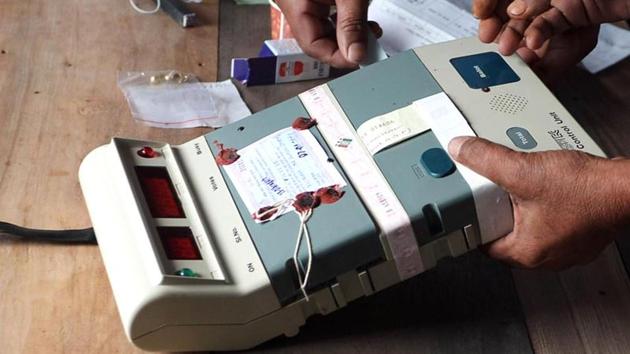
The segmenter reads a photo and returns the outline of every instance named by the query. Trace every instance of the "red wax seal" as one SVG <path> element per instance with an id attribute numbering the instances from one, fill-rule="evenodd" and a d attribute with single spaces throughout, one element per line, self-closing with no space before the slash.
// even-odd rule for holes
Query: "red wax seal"
<path id="1" fill-rule="evenodd" d="M 315 196 L 318 197 L 322 204 L 331 204 L 336 202 L 345 194 L 337 184 L 332 186 L 326 187 L 321 188 L 315 192 Z"/>
<path id="2" fill-rule="evenodd" d="M 293 204 L 293 206 L 298 213 L 303 213 L 318 206 L 319 204 L 319 198 L 312 192 L 304 192 L 297 195 Z"/>
<path id="3" fill-rule="evenodd" d="M 304 130 L 309 129 L 317 124 L 317 122 L 315 119 L 303 117 L 297 117 L 292 124 L 292 128 L 298 130 Z"/>
<path id="4" fill-rule="evenodd" d="M 259 209 L 253 216 L 254 219 L 262 221 L 265 221 L 269 219 L 274 215 L 275 215 L 279 208 L 270 206 L 266 206 Z"/>
<path id="5" fill-rule="evenodd" d="M 220 150 L 218 154 L 215 159 L 219 165 L 229 165 L 235 162 L 240 157 L 237 152 L 237 149 L 233 148 L 225 148 L 224 145 L 216 141 L 214 143 Z"/>

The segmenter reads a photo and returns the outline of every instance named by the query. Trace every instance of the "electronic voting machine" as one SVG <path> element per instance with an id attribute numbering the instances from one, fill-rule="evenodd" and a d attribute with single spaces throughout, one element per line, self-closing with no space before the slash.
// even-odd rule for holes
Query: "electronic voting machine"
<path id="1" fill-rule="evenodd" d="M 126 335 L 136 346 L 148 350 L 186 351 L 247 349 L 278 336 L 294 336 L 310 315 L 327 314 L 433 267 L 441 258 L 457 256 L 509 233 L 513 221 L 509 196 L 495 184 L 451 160 L 445 148 L 454 136 L 477 135 L 520 151 L 572 149 L 603 155 L 601 150 L 518 56 L 502 57 L 493 46 L 471 38 L 417 48 L 366 67 L 182 145 L 114 138 L 110 144 L 97 148 L 87 156 L 80 167 L 80 181 Z"/>

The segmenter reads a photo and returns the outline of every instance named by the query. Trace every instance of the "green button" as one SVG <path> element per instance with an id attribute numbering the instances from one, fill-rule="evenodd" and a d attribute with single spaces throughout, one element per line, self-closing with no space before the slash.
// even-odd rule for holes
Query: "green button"
<path id="1" fill-rule="evenodd" d="M 420 161 L 423 166 L 428 173 L 433 177 L 437 178 L 441 178 L 449 175 L 454 172 L 456 168 L 454 164 L 448 155 L 443 149 L 439 148 L 432 148 L 425 151 L 421 156 Z"/>
<path id="2" fill-rule="evenodd" d="M 175 275 L 179 276 L 190 277 L 198 277 L 199 275 L 189 268 L 184 268 L 175 272 Z"/>

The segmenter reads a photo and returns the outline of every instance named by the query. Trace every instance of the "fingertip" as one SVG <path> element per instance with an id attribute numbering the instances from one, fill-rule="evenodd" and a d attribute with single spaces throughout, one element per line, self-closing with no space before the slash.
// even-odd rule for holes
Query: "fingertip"
<path id="1" fill-rule="evenodd" d="M 514 0 L 507 8 L 507 15 L 513 19 L 520 20 L 532 19 L 550 9 L 551 5 L 551 0 Z"/>
<path id="2" fill-rule="evenodd" d="M 503 145 L 495 143 L 485 139 L 477 137 L 458 137 L 449 142 L 448 150 L 453 159 L 480 175 L 494 182 L 509 191 L 513 186 L 519 182 L 513 177 L 521 171 L 522 161 L 515 151 Z"/>
<path id="3" fill-rule="evenodd" d="M 350 62 L 344 58 L 341 58 L 335 57 L 325 61 L 325 62 L 329 64 L 331 66 L 335 68 L 342 69 L 357 69 L 358 65 L 355 63 Z"/>
<path id="4" fill-rule="evenodd" d="M 530 34 L 531 35 L 526 35 L 524 39 L 525 39 L 525 43 L 527 48 L 531 50 L 534 50 L 539 49 L 535 46 L 536 42 L 533 36 Z"/>
<path id="5" fill-rule="evenodd" d="M 449 142 L 448 147 L 449 154 L 455 159 L 458 160 L 460 157 L 460 155 L 462 147 L 465 143 L 474 139 L 473 137 L 465 136 L 460 136 L 454 138 Z"/>
<path id="6" fill-rule="evenodd" d="M 497 37 L 501 31 L 502 25 L 501 21 L 497 17 L 489 18 L 488 19 L 480 20 L 479 25 L 479 38 L 482 42 L 487 43 L 492 43 Z"/>
<path id="7" fill-rule="evenodd" d="M 325 61 L 333 67 L 343 69 L 356 69 L 358 68 L 358 64 L 350 61 L 345 57 L 344 56 L 340 50 L 337 50 Z"/>
<path id="8" fill-rule="evenodd" d="M 472 13 L 475 18 L 480 19 L 485 19 L 489 17 L 493 14 L 496 9 L 497 4 L 497 0 L 474 0 L 472 6 Z"/>
<path id="9" fill-rule="evenodd" d="M 362 62 L 366 55 L 366 47 L 364 43 L 360 42 L 355 42 L 350 44 L 347 50 L 347 59 L 351 62 L 357 64 L 361 62 Z"/>
<path id="10" fill-rule="evenodd" d="M 529 49 L 533 50 L 537 50 L 541 48 L 545 41 L 546 40 L 543 35 L 539 30 L 535 29 L 527 29 L 529 30 L 525 32 L 525 37 L 526 45 Z"/>
<path id="11" fill-rule="evenodd" d="M 480 29 L 479 30 L 478 37 L 481 42 L 486 43 L 492 43 L 493 41 L 493 39 L 489 38 L 489 36 Z"/>
<path id="12" fill-rule="evenodd" d="M 515 0 L 508 6 L 507 11 L 510 16 L 518 18 L 522 17 L 525 14 L 527 10 L 527 5 L 524 1 L 520 0 Z"/>
<path id="13" fill-rule="evenodd" d="M 502 39 L 501 41 L 500 39 L 498 46 L 499 53 L 505 56 L 509 56 L 513 54 L 515 50 L 513 49 L 513 45 L 508 41 L 504 39 Z"/>
<path id="14" fill-rule="evenodd" d="M 535 52 L 526 47 L 522 47 L 517 50 L 518 55 L 527 65 L 531 65 L 539 60 L 539 59 Z"/>
<path id="15" fill-rule="evenodd" d="M 522 37 L 519 38 L 518 34 L 512 29 L 507 27 L 503 34 L 499 40 L 498 47 L 500 53 L 505 56 L 509 56 L 513 54 L 517 51 L 522 40 Z"/>

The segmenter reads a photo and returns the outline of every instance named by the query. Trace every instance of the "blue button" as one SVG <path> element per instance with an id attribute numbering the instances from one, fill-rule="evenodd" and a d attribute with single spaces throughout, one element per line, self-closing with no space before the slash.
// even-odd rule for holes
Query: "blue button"
<path id="1" fill-rule="evenodd" d="M 432 148 L 425 151 L 421 156 L 420 161 L 423 166 L 431 176 L 437 178 L 441 178 L 449 175 L 454 172 L 456 168 L 454 164 L 448 155 L 443 149 L 439 148 Z"/>
<path id="2" fill-rule="evenodd" d="M 486 52 L 483 53 L 450 59 L 450 63 L 454 66 L 456 70 L 468 85 L 471 89 L 480 89 L 520 81 L 519 77 L 505 61 L 500 55 L 495 52 Z"/>

